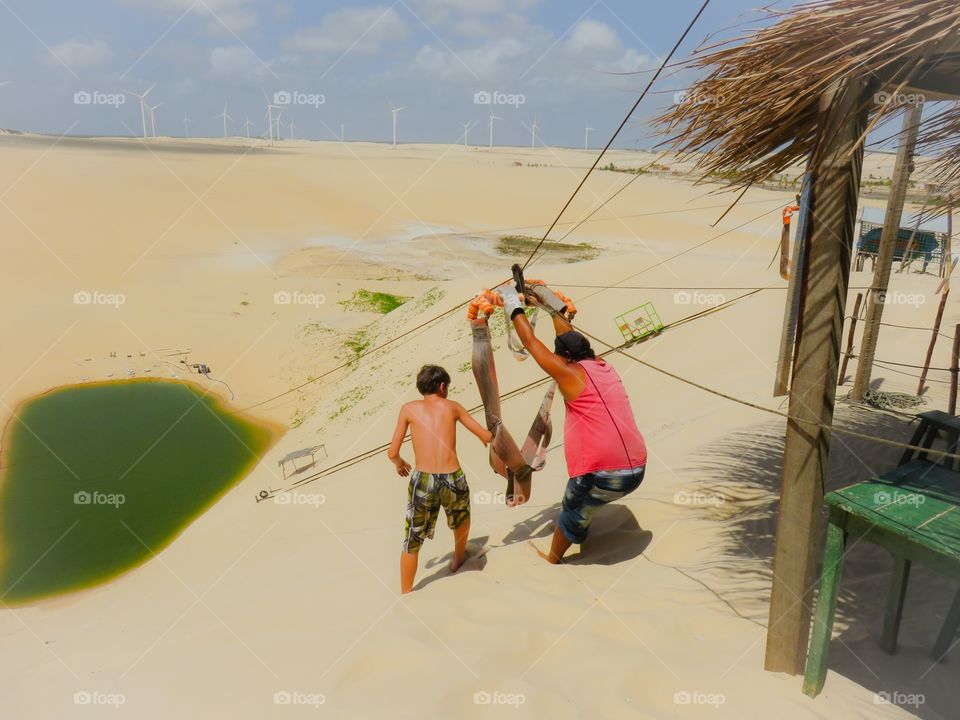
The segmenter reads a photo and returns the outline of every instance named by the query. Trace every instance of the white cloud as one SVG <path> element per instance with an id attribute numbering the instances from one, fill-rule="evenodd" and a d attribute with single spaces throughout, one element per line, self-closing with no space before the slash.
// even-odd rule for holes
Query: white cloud
<path id="1" fill-rule="evenodd" d="M 612 62 L 602 64 L 599 69 L 609 72 L 632 73 L 649 67 L 652 60 L 651 56 L 640 52 L 633 48 L 627 48 L 621 56 Z"/>
<path id="2" fill-rule="evenodd" d="M 366 8 L 346 8 L 334 11 L 323 18 L 319 25 L 299 30 L 284 43 L 288 49 L 326 55 L 348 52 L 371 54 L 389 43 L 407 35 L 409 28 L 406 22 L 392 7 L 377 6 Z"/>
<path id="3" fill-rule="evenodd" d="M 538 4 L 541 0 L 408 0 L 411 8 L 415 11 L 428 23 L 441 23 L 469 16 L 484 15 L 501 15 L 508 12 L 521 12 Z"/>
<path id="4" fill-rule="evenodd" d="M 547 47 L 552 41 L 552 36 L 533 28 L 525 36 L 505 35 L 466 49 L 455 48 L 456 57 L 447 48 L 437 45 L 424 46 L 417 54 L 415 60 L 417 67 L 433 76 L 478 80 L 484 83 L 505 83 L 510 86 L 515 85 L 537 57 L 532 48 Z"/>
<path id="5" fill-rule="evenodd" d="M 512 77 L 520 76 L 529 64 L 529 60 L 522 59 L 528 54 L 528 44 L 516 37 L 505 37 L 485 44 L 477 48 L 461 54 L 465 63 L 475 71 L 482 79 L 499 77 L 506 74 Z"/>
<path id="6" fill-rule="evenodd" d="M 610 26 L 603 22 L 591 19 L 586 19 L 579 22 L 573 29 L 565 42 L 565 49 L 574 53 L 591 53 L 606 52 L 618 49 L 621 45 L 618 35 Z"/>
<path id="7" fill-rule="evenodd" d="M 185 13 L 189 13 L 199 18 L 207 20 L 207 29 L 216 34 L 240 34 L 255 29 L 259 23 L 259 16 L 252 7 L 257 0 L 204 0 L 200 3 L 195 0 L 114 0 L 119 4 L 140 8 L 168 16 L 175 20 Z"/>
<path id="8" fill-rule="evenodd" d="M 73 69 L 82 69 L 98 67 L 110 61 L 114 56 L 113 50 L 102 41 L 98 40 L 89 42 L 73 39 L 51 48 L 57 57 L 67 66 Z M 49 58 L 53 62 L 59 64 L 55 58 Z"/>
<path id="9" fill-rule="evenodd" d="M 262 81 L 268 69 L 248 49 L 238 45 L 213 48 L 210 52 L 210 78 L 219 81 L 243 85 Z"/>

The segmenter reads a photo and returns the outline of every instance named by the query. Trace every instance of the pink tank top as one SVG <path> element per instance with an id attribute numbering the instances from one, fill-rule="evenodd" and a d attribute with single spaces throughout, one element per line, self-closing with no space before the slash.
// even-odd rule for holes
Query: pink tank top
<path id="1" fill-rule="evenodd" d="M 573 477 L 601 470 L 616 470 L 646 466 L 647 454 L 644 440 L 637 427 L 626 391 L 618 374 L 611 365 L 593 360 L 586 360 L 578 363 L 587 375 L 585 388 L 575 400 L 566 402 L 565 441 L 565 452 L 569 475 Z"/>

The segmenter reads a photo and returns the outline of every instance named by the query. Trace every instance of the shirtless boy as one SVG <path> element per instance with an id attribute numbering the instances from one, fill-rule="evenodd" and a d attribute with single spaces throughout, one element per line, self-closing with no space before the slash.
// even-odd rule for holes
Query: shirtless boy
<path id="1" fill-rule="evenodd" d="M 456 454 L 456 426 L 459 421 L 486 445 L 492 441 L 494 434 L 474 420 L 461 404 L 447 399 L 450 377 L 446 370 L 436 365 L 425 365 L 417 374 L 416 385 L 424 399 L 409 402 L 402 406 L 388 455 L 400 476 L 410 476 L 406 517 L 400 564 L 402 594 L 412 591 L 418 564 L 418 553 L 424 539 L 433 537 L 440 508 L 444 509 L 448 525 L 454 533 L 454 557 L 449 569 L 455 572 L 464 562 L 470 525 L 470 490 Z M 400 448 L 409 427 L 411 435 L 416 466 L 411 475 L 411 466 L 400 455 Z"/>

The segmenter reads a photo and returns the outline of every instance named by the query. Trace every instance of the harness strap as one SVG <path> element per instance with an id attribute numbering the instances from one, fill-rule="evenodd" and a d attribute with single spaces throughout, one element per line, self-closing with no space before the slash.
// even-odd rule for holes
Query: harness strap
<path id="1" fill-rule="evenodd" d="M 473 340 L 472 368 L 483 403 L 487 428 L 494 432 L 494 438 L 489 448 L 489 462 L 492 469 L 508 480 L 506 495 L 508 504 L 514 504 L 515 486 L 517 482 L 525 484 L 529 481 L 532 469 L 521 453 L 515 441 L 501 421 L 501 407 L 499 390 L 488 324 L 485 316 L 470 320 Z"/>
<path id="2" fill-rule="evenodd" d="M 494 471 L 507 479 L 507 505 L 515 505 L 529 500 L 532 472 L 545 467 L 547 450 L 551 441 L 553 432 L 551 412 L 557 386 L 555 382 L 550 384 L 521 449 L 502 422 L 500 397 L 488 321 L 497 307 L 503 305 L 503 298 L 494 290 L 483 289 L 470 304 L 467 314 L 473 337 L 472 367 L 483 404 L 487 428 L 495 433 L 489 448 L 489 464 Z M 552 315 L 556 314 L 573 316 L 577 310 L 570 299 L 550 289 L 541 281 L 523 282 L 521 271 L 517 282 L 521 283 L 527 302 L 537 308 L 530 319 L 534 328 L 540 308 Z M 529 354 L 515 333 L 512 322 L 506 318 L 508 348 L 518 360 L 525 360 Z"/>
<path id="3" fill-rule="evenodd" d="M 557 387 L 556 382 L 551 382 L 521 450 L 522 456 L 534 471 L 539 471 L 545 466 L 547 449 L 552 438 L 552 429 L 551 411 Z"/>
<path id="4" fill-rule="evenodd" d="M 529 353 L 523 345 L 516 333 L 512 322 L 504 312 L 504 317 L 506 325 L 507 343 L 508 348 L 517 360 L 521 361 L 525 360 L 529 357 Z M 539 312 L 539 308 L 535 308 L 533 313 L 529 318 L 531 325 L 535 330 Z"/>

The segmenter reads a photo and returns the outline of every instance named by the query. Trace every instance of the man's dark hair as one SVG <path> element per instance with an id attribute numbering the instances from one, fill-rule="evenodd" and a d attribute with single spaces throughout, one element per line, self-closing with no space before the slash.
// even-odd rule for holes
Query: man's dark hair
<path id="1" fill-rule="evenodd" d="M 556 337 L 555 342 L 555 350 L 556 354 L 576 362 L 587 359 L 596 359 L 595 354 L 587 338 L 580 333 L 575 331 L 569 331 Z"/>
<path id="2" fill-rule="evenodd" d="M 450 377 L 447 371 L 442 367 L 435 365 L 424 365 L 417 374 L 416 383 L 418 391 L 423 395 L 435 394 L 439 393 L 441 385 L 445 384 L 449 387 L 450 381 Z"/>

